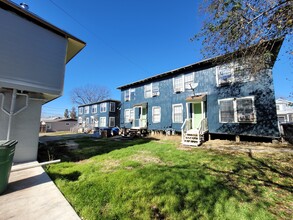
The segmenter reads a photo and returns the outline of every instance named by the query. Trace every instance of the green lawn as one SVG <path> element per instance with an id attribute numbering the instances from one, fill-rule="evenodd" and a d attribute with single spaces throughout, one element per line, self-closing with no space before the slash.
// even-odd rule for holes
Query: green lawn
<path id="1" fill-rule="evenodd" d="M 65 162 L 49 166 L 47 170 L 48 173 L 77 212 L 84 219 L 204 219 L 291 219 L 292 215 L 293 198 L 292 193 L 293 182 L 292 175 L 292 154 L 257 154 L 233 153 L 196 148 L 189 150 L 184 150 L 178 147 L 179 143 L 175 141 L 148 139 L 141 139 L 118 141 L 103 139 L 99 141 L 84 138 L 75 140 L 81 145 L 78 149 L 70 151 L 66 157 L 71 157 L 75 162 Z"/>

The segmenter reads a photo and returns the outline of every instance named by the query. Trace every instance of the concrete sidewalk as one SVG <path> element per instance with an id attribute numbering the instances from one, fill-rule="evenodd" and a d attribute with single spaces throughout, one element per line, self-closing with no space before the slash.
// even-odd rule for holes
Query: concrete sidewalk
<path id="1" fill-rule="evenodd" d="M 11 172 L 7 190 L 0 196 L 0 219 L 7 220 L 9 219 L 14 220 L 38 220 L 36 219 L 49 220 L 61 219 L 70 220 L 80 220 L 79 217 L 46 173 L 42 167 L 36 167 L 29 169 Z M 24 166 L 35 164 L 39 162 L 32 162 L 30 163 L 22 164 L 14 166 L 13 168 L 18 168 Z"/>

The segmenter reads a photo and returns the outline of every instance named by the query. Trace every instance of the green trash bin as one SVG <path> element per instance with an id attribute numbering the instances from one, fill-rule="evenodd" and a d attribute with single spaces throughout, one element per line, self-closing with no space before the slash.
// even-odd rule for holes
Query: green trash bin
<path id="1" fill-rule="evenodd" d="M 12 166 L 15 149 L 17 142 L 16 140 L 8 140 L 10 141 L 4 140 L 0 140 L 0 194 L 1 194 L 5 191 L 7 187 L 11 169 Z"/>

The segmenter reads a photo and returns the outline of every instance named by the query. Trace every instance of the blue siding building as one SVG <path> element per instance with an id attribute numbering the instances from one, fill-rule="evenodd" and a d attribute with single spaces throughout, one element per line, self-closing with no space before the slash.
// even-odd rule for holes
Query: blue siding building
<path id="1" fill-rule="evenodd" d="M 79 127 L 83 128 L 83 130 L 89 132 L 87 131 L 94 130 L 100 128 L 108 128 L 119 127 L 120 121 L 120 101 L 116 100 L 108 99 L 109 100 L 105 100 L 98 102 L 78 106 L 78 121 Z"/>
<path id="2" fill-rule="evenodd" d="M 181 132 L 182 136 L 182 143 L 189 145 L 199 145 L 203 140 L 205 134 L 210 134 L 210 139 L 212 136 L 227 135 L 232 135 L 238 138 L 247 136 L 275 138 L 279 137 L 272 73 L 272 68 L 283 40 L 278 40 L 271 49 L 274 57 L 267 66 L 256 74 L 253 74 L 246 62 L 245 64 L 239 57 L 233 61 L 227 62 L 224 56 L 203 61 L 157 75 L 119 87 L 121 91 L 121 103 L 120 126 L 127 131 L 145 132 L 154 131 L 170 131 Z"/>

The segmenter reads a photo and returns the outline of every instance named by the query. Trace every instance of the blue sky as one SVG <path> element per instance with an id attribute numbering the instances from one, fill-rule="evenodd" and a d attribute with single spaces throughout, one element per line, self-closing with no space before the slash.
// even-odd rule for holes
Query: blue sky
<path id="1" fill-rule="evenodd" d="M 25 1 L 29 6 L 29 10 L 52 24 L 64 30 L 86 42 L 87 46 L 74 58 L 67 64 L 63 96 L 43 106 L 43 115 L 50 116 L 63 115 L 65 109 L 73 106 L 70 99 L 70 93 L 72 89 L 89 84 L 105 86 L 111 90 L 111 98 L 120 100 L 120 91 L 115 88 L 119 86 L 193 63 L 202 60 L 200 52 L 201 46 L 199 42 L 191 42 L 190 38 L 200 29 L 202 19 L 198 12 L 199 1 L 195 0 L 118 0 L 86 0 L 82 1 L 72 0 L 35 0 L 13 1 L 18 4 Z M 288 97 L 293 90 L 293 69 L 286 53 L 287 43 L 284 43 L 274 68 L 274 81 L 276 97 Z"/>

